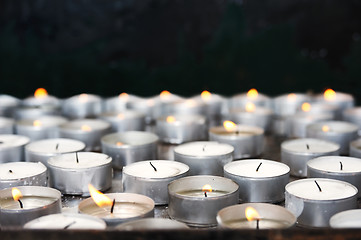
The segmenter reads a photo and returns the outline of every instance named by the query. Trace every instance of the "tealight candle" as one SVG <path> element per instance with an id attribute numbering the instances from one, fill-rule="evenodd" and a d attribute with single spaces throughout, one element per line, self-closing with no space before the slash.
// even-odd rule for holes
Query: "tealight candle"
<path id="1" fill-rule="evenodd" d="M 343 113 L 343 120 L 349 122 L 350 122 L 358 126 L 360 130 L 361 126 L 361 107 L 354 107 L 356 108 L 352 108 L 346 109 Z"/>
<path id="2" fill-rule="evenodd" d="M 221 114 L 222 110 L 226 107 L 226 102 L 225 98 L 217 94 L 211 93 L 208 91 L 203 91 L 200 96 L 196 96 L 191 99 L 195 99 L 194 100 L 203 102 L 205 105 L 206 115 L 210 126 L 217 126 L 222 123 L 221 122 Z"/>
<path id="3" fill-rule="evenodd" d="M 72 119 L 79 118 L 90 118 L 98 116 L 101 112 L 102 110 L 102 100 L 99 96 L 91 94 L 87 94 L 83 93 L 84 94 L 76 95 L 67 99 L 63 101 L 62 111 L 64 115 Z"/>
<path id="4" fill-rule="evenodd" d="M 116 113 L 125 111 L 127 108 L 127 104 L 133 97 L 133 96 L 123 92 L 117 96 L 109 98 L 104 101 L 104 105 L 103 110 L 105 112 L 112 112 Z"/>
<path id="5" fill-rule="evenodd" d="M 60 126 L 60 137 L 68 138 L 78 140 L 86 144 L 85 151 L 99 151 L 101 148 L 100 138 L 110 132 L 110 124 L 103 120 L 95 119 L 76 119 L 78 120 L 73 120 Z"/>
<path id="6" fill-rule="evenodd" d="M 15 189 L 13 194 L 12 188 L 7 188 L 0 191 L 0 224 L 3 226 L 22 226 L 27 222 L 33 219 L 46 215 L 61 212 L 61 194 L 58 190 L 46 187 L 34 186 L 20 186 Z"/>
<path id="7" fill-rule="evenodd" d="M 7 163 L 0 164 L 0 189 L 8 188 L 18 186 L 24 186 L 28 185 L 37 186 L 47 186 L 48 181 L 47 180 L 47 169 L 42 163 L 16 162 L 11 162 Z"/>
<path id="8" fill-rule="evenodd" d="M 61 113 L 57 109 L 45 107 L 38 108 L 32 107 L 18 107 L 17 109 L 16 107 L 14 114 L 14 118 L 18 120 L 25 119 L 37 119 L 46 116 L 59 116 L 60 114 Z"/>
<path id="9" fill-rule="evenodd" d="M 63 230 L 70 229 L 72 230 L 77 229 L 92 229 L 90 230 L 99 229 L 106 229 L 106 223 L 101 219 L 87 215 L 81 214 L 71 214 L 59 213 L 57 214 L 52 214 L 40 217 L 35 219 L 28 222 L 24 225 L 24 229 L 65 229 Z"/>
<path id="10" fill-rule="evenodd" d="M 315 158 L 308 161 L 307 166 L 308 177 L 315 178 L 327 178 L 341 180 L 352 184 L 359 189 L 361 189 L 361 159 L 359 158 L 348 157 L 336 156 L 324 156 L 322 157 Z M 361 192 L 359 192 L 358 197 L 361 197 Z"/>
<path id="11" fill-rule="evenodd" d="M 350 151 L 349 155 L 352 157 L 354 157 L 361 158 L 361 138 L 358 139 L 350 142 L 350 146 L 349 146 Z"/>
<path id="12" fill-rule="evenodd" d="M 96 195 L 93 200 L 92 198 L 88 198 L 80 202 L 78 208 L 80 213 L 89 215 L 97 217 L 102 219 L 106 222 L 108 226 L 114 226 L 127 221 L 130 221 L 142 218 L 154 217 L 154 201 L 150 198 L 146 196 L 138 194 L 130 193 L 112 193 L 102 194 L 99 192 L 95 193 L 92 193 L 92 196 Z M 102 198 L 95 197 L 100 195 Z"/>
<path id="13" fill-rule="evenodd" d="M 215 141 L 232 145 L 234 148 L 234 153 L 233 155 L 234 159 L 246 158 L 259 156 L 263 152 L 264 144 L 264 130 L 258 127 L 245 125 L 237 125 L 229 121 L 225 121 L 223 126 L 219 126 L 210 128 L 209 133 L 209 138 L 211 141 Z"/>
<path id="14" fill-rule="evenodd" d="M 241 108 L 246 106 L 248 102 L 249 103 L 253 103 L 257 106 L 269 108 L 271 105 L 271 99 L 267 96 L 260 93 L 255 89 L 251 89 L 246 93 L 244 93 L 236 95 L 230 98 L 228 102 L 229 109 Z"/>
<path id="15" fill-rule="evenodd" d="M 152 124 L 155 118 L 155 107 L 157 103 L 157 101 L 153 98 L 146 98 L 134 97 L 128 101 L 127 104 L 127 108 L 139 112 L 143 113 L 146 117 L 145 119 L 147 124 L 149 125 Z"/>
<path id="16" fill-rule="evenodd" d="M 166 142 L 164 143 L 179 144 L 190 141 L 205 140 L 207 137 L 207 122 L 205 117 L 200 115 L 168 115 L 170 116 L 161 117 L 156 120 L 156 131 L 161 141 Z"/>
<path id="17" fill-rule="evenodd" d="M 308 102 L 311 100 L 310 96 L 309 96 L 305 94 L 295 93 L 291 93 L 289 94 L 281 95 L 274 98 L 273 101 L 273 105 L 274 113 L 279 116 L 289 116 L 294 114 L 297 110 L 304 102 Z"/>
<path id="18" fill-rule="evenodd" d="M 323 94 L 320 94 L 315 97 L 315 100 L 318 102 L 325 102 L 334 105 L 338 106 L 341 112 L 346 109 L 348 108 L 352 108 L 354 105 L 354 99 L 352 96 L 352 95 L 340 92 L 335 92 L 335 91 L 331 89 L 327 89 Z"/>
<path id="19" fill-rule="evenodd" d="M 219 211 L 217 215 L 217 222 L 221 228 L 232 229 L 252 229 L 256 230 L 261 229 L 284 229 L 292 227 L 295 223 L 297 219 L 292 213 L 283 207 L 272 204 L 266 203 L 245 203 L 243 204 L 239 204 L 227 207 Z"/>
<path id="20" fill-rule="evenodd" d="M 40 108 L 52 108 L 57 109 L 60 107 L 61 103 L 61 101 L 55 97 L 48 94 L 48 92 L 43 88 L 38 88 L 34 93 L 34 95 L 27 98 L 22 101 L 22 105 L 27 107 Z"/>
<path id="21" fill-rule="evenodd" d="M 358 133 L 358 126 L 354 124 L 346 122 L 340 121 L 321 121 L 323 122 L 314 123 L 307 126 L 306 133 L 307 137 L 316 138 L 320 139 L 327 140 L 340 144 L 340 155 L 347 155 L 349 152 L 349 145 L 351 141 L 356 139 L 358 136 L 357 131 Z"/>
<path id="22" fill-rule="evenodd" d="M 163 115 L 205 115 L 206 111 L 206 107 L 204 103 L 198 99 L 181 99 L 174 101 L 164 104 L 163 109 Z"/>
<path id="23" fill-rule="evenodd" d="M 68 153 L 72 153 L 82 151 L 85 149 L 85 144 L 82 142 L 76 140 L 63 138 L 54 138 L 52 139 L 48 139 L 32 142 L 25 146 L 25 161 L 30 162 L 40 162 L 47 166 L 47 162 L 49 158 L 61 154 Z"/>
<path id="24" fill-rule="evenodd" d="M 153 199 L 156 205 L 168 204 L 168 192 L 167 185 L 172 181 L 186 176 L 190 168 L 185 164 L 173 161 L 159 160 L 149 160 L 147 161 L 142 161 L 133 163 L 127 166 L 123 167 L 123 175 L 122 179 L 124 192 L 138 193 L 149 197 Z"/>
<path id="25" fill-rule="evenodd" d="M 290 122 L 290 130 L 289 134 L 291 137 L 300 138 L 305 138 L 306 136 L 306 129 L 308 125 L 314 123 L 322 121 L 333 120 L 333 116 L 330 114 L 321 114 L 313 113 L 315 114 L 303 113 L 297 113 L 295 114 L 289 118 Z"/>
<path id="26" fill-rule="evenodd" d="M 5 134 L 1 134 L 0 137 L 0 163 L 13 162 L 23 161 L 24 159 L 24 146 L 29 143 L 30 139 L 28 137 L 17 135 Z"/>
<path id="27" fill-rule="evenodd" d="M 187 223 L 188 225 L 201 226 L 212 226 L 217 224 L 216 217 L 217 212 L 221 209 L 228 206 L 233 205 L 238 203 L 239 188 L 237 184 L 231 180 L 223 177 L 207 175 L 200 175 L 198 176 L 194 176 L 186 177 L 175 180 L 168 185 L 169 200 L 168 211 L 170 217 L 176 220 Z"/>
<path id="28" fill-rule="evenodd" d="M 14 125 L 14 120 L 9 118 L 0 117 L 0 134 L 13 134 L 14 130 L 13 131 Z"/>
<path id="29" fill-rule="evenodd" d="M 291 168 L 291 175 L 299 177 L 307 177 L 307 162 L 311 159 L 322 156 L 333 155 L 339 155 L 340 145 L 332 142 L 317 139 L 309 138 L 303 138 L 301 139 L 296 139 L 284 141 L 281 145 L 281 161 L 286 164 Z"/>
<path id="30" fill-rule="evenodd" d="M 49 185 L 61 191 L 62 193 L 67 194 L 89 196 L 88 185 L 90 183 L 100 190 L 106 190 L 110 188 L 112 184 L 112 170 L 111 166 L 112 158 L 109 156 L 101 153 L 87 152 L 77 152 L 75 153 L 68 153 L 59 155 L 52 157 L 48 160 L 49 176 Z"/>
<path id="31" fill-rule="evenodd" d="M 110 123 L 113 132 L 137 131 L 144 131 L 145 129 L 145 118 L 144 114 L 141 113 L 136 111 L 124 111 L 120 112 L 109 112 L 103 113 L 98 117 Z"/>
<path id="32" fill-rule="evenodd" d="M 346 210 L 357 208 L 357 197 L 358 191 L 356 187 L 346 182 L 332 179 L 322 178 L 307 178 L 309 179 L 296 180 L 286 185 L 285 200 L 285 207 L 297 217 L 297 222 L 299 225 L 313 227 L 329 227 L 329 219 L 336 213 Z"/>
<path id="33" fill-rule="evenodd" d="M 174 160 L 180 162 L 184 163 L 190 167 L 189 175 L 214 175 L 223 176 L 223 166 L 233 160 L 234 147 L 230 145 L 216 142 L 202 141 L 196 142 L 191 142 L 180 145 L 174 148 Z"/>
<path id="34" fill-rule="evenodd" d="M 189 227 L 185 224 L 181 222 L 174 220 L 162 218 L 143 218 L 145 219 L 140 219 L 128 222 L 123 223 L 115 227 L 118 230 L 132 231 L 143 230 L 168 230 L 189 229 Z"/>
<path id="35" fill-rule="evenodd" d="M 107 154 L 113 158 L 113 167 L 117 169 L 122 169 L 122 167 L 134 162 L 152 159 L 156 159 L 157 155 L 157 148 L 158 136 L 152 133 L 147 132 L 135 131 L 130 131 L 126 132 L 109 134 L 105 136 L 101 139 L 103 153 Z"/>
<path id="36" fill-rule="evenodd" d="M 240 187 L 239 198 L 241 202 L 268 202 L 272 203 L 284 201 L 284 190 L 286 185 L 289 181 L 289 175 L 290 169 L 287 165 L 275 161 L 260 159 L 248 159 L 228 163 L 224 167 L 224 176 L 236 182 Z"/>
<path id="37" fill-rule="evenodd" d="M 20 100 L 12 96 L 3 94 L 0 94 L 0 116 L 9 117 L 13 117 L 15 108 L 20 105 Z"/>
<path id="38" fill-rule="evenodd" d="M 297 109 L 296 113 L 302 113 L 311 115 L 318 114 L 322 114 L 320 115 L 326 114 L 331 115 L 333 119 L 338 119 L 342 116 L 339 116 L 340 112 L 338 111 L 340 111 L 338 106 L 323 102 L 305 102 Z"/>
<path id="39" fill-rule="evenodd" d="M 29 137 L 31 141 L 33 141 L 50 138 L 54 138 L 59 137 L 59 126 L 67 122 L 68 121 L 64 118 L 59 116 L 44 116 L 36 120 L 30 119 L 25 119 L 17 121 L 15 125 L 15 130 L 17 134 Z"/>
<path id="40" fill-rule="evenodd" d="M 337 213 L 331 217 L 329 223 L 332 228 L 344 228 L 342 229 L 348 228 L 346 229 L 355 228 L 360 228 L 361 226 L 361 209 L 351 209 L 353 210 L 348 210 Z"/>
<path id="41" fill-rule="evenodd" d="M 156 119 L 162 116 L 167 115 L 167 110 L 169 105 L 176 102 L 180 102 L 185 99 L 183 99 L 183 98 L 166 90 L 163 90 L 159 95 L 155 96 L 152 98 L 155 102 L 156 103 L 154 107 L 153 115 L 155 119 Z"/>

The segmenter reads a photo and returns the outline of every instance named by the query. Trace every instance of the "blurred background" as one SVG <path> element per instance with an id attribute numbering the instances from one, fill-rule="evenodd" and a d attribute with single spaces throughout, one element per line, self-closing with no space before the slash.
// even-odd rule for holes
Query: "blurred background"
<path id="1" fill-rule="evenodd" d="M 0 71 L 1 93 L 23 98 L 32 94 L 37 87 L 45 87 L 51 95 L 63 98 L 82 93 L 92 93 L 104 96 L 114 96 L 122 92 L 145 96 L 157 95 L 164 89 L 183 96 L 192 96 L 205 90 L 229 96 L 255 88 L 260 92 L 271 96 L 292 92 L 320 92 L 329 87 L 338 91 L 352 93 L 360 103 L 361 94 L 361 1 L 321 0 L 316 1 L 308 0 L 236 0 L 232 1 L 210 0 L 76 0 L 1 0 L 0 5 Z"/>

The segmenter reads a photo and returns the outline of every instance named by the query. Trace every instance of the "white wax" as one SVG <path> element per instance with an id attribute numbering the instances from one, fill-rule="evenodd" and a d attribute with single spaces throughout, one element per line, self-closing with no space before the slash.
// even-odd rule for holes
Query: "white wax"
<path id="1" fill-rule="evenodd" d="M 24 227 L 26 229 L 105 229 L 106 225 L 104 221 L 98 218 L 82 214 L 63 214 L 53 214 L 44 216 L 33 220 L 25 224 Z"/>
<path id="2" fill-rule="evenodd" d="M 199 141 L 195 142 L 191 142 L 180 145 L 175 148 L 174 151 L 175 152 L 182 155 L 193 156 L 207 157 L 224 155 L 232 153 L 234 151 L 234 147 L 228 144 L 225 144 L 213 141 Z"/>
<path id="3" fill-rule="evenodd" d="M 2 134 L 4 135 L 0 135 L 0 150 L 9 148 L 13 147 L 17 147 L 22 146 L 26 144 L 30 141 L 29 138 L 24 136 L 18 135 Z"/>
<path id="4" fill-rule="evenodd" d="M 309 178 L 307 179 L 303 179 L 294 181 L 285 186 L 286 192 L 290 192 L 289 193 L 300 198 L 312 200 L 335 200 L 347 198 L 354 196 L 358 193 L 358 189 L 349 183 L 337 180 L 324 178 Z M 315 182 L 315 179 L 320 187 L 322 191 L 320 191 Z"/>
<path id="5" fill-rule="evenodd" d="M 84 149 L 85 148 L 85 144 L 83 142 L 71 139 L 61 138 L 55 138 L 51 139 L 47 139 L 33 142 L 25 146 L 26 151 L 29 151 L 34 153 L 43 154 L 57 154 L 73 152 L 80 151 Z"/>
<path id="6" fill-rule="evenodd" d="M 31 162 L 10 162 L 8 163 L 0 164 L 0 181 L 21 179 L 38 175 L 45 172 L 47 169 L 43 164 L 39 162 L 35 163 Z"/>
<path id="7" fill-rule="evenodd" d="M 319 157 L 308 161 L 307 165 L 312 168 L 329 172 L 340 173 L 361 173 L 361 159 L 359 158 L 348 157 L 338 156 L 325 156 L 323 157 Z M 342 164 L 342 169 L 341 171 L 341 166 L 340 161 Z"/>
<path id="8" fill-rule="evenodd" d="M 282 163 L 270 160 L 260 159 L 248 159 L 246 160 L 241 160 L 232 162 L 225 165 L 224 168 L 225 171 L 235 175 L 246 177 L 259 178 L 264 178 L 280 176 L 289 173 L 290 169 L 287 165 Z M 258 167 L 258 172 L 257 170 Z"/>
<path id="9" fill-rule="evenodd" d="M 27 98 L 23 100 L 23 105 L 28 106 L 35 107 L 40 106 L 51 105 L 56 106 L 60 105 L 60 100 L 53 96 L 49 95 L 41 97 L 36 97 L 32 96 Z"/>
<path id="10" fill-rule="evenodd" d="M 318 153 L 333 152 L 339 149 L 339 145 L 335 143 L 318 139 L 308 138 L 303 138 L 299 139 L 289 140 L 282 143 L 282 149 L 292 152 L 299 153 Z"/>
<path id="11" fill-rule="evenodd" d="M 59 168 L 74 169 L 78 169 L 91 168 L 100 166 L 108 164 L 112 161 L 112 158 L 105 154 L 100 153 L 88 152 L 80 152 L 76 153 L 69 153 L 58 155 L 49 159 L 48 162 L 49 166 L 57 167 Z M 77 160 L 76 155 L 78 156 L 78 162 L 75 160 Z"/>
<path id="12" fill-rule="evenodd" d="M 14 97 L 8 95 L 2 94 L 0 96 L 0 107 L 14 107 L 18 105 L 19 105 L 20 101 L 20 100 Z"/>
<path id="13" fill-rule="evenodd" d="M 151 161 L 146 161 L 136 162 L 124 167 L 123 168 L 123 173 L 137 177 L 144 178 L 153 178 L 157 179 L 177 176 L 186 172 L 190 169 L 187 165 L 177 162 L 173 161 L 159 160 L 153 160 Z M 156 172 L 150 163 L 158 170 Z"/>
<path id="14" fill-rule="evenodd" d="M 342 121 L 322 121 L 324 122 L 319 122 L 311 124 L 306 128 L 313 130 L 311 131 L 324 132 L 324 134 L 331 134 L 329 135 L 336 133 L 346 133 L 355 132 L 358 130 L 358 126 L 354 124 Z M 328 127 L 328 131 L 326 131 L 326 132 L 322 130 L 324 126 L 327 126 Z"/>
<path id="15" fill-rule="evenodd" d="M 43 116 L 36 119 L 23 119 L 16 122 L 16 125 L 30 127 L 42 129 L 41 128 L 53 127 L 58 126 L 67 122 L 67 119 L 63 117 L 57 116 Z"/>
<path id="16" fill-rule="evenodd" d="M 330 220 L 330 226 L 333 228 L 361 228 L 361 209 L 351 209 L 353 210 L 348 210 L 341 212 L 338 213 L 332 216 Z"/>
<path id="17" fill-rule="evenodd" d="M 105 121 L 96 119 L 79 119 L 68 122 L 62 125 L 61 128 L 65 130 L 77 131 L 81 131 L 84 132 L 84 130 L 82 130 L 82 127 L 85 126 L 90 127 L 89 131 L 99 130 L 103 130 L 111 126 L 110 125 L 110 124 Z"/>
<path id="18" fill-rule="evenodd" d="M 76 105 L 80 105 L 92 103 L 97 102 L 101 102 L 102 100 L 99 96 L 92 94 L 80 94 L 71 97 L 65 100 L 64 104 L 68 104 L 71 105 L 75 104 Z"/>

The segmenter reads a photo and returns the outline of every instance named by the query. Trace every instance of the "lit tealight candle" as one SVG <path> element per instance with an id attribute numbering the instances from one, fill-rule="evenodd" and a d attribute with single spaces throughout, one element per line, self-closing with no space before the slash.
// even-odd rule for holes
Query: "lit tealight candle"
<path id="1" fill-rule="evenodd" d="M 110 123 L 112 128 L 113 133 L 114 132 L 136 131 L 144 131 L 145 129 L 145 115 L 142 113 L 135 111 L 124 111 L 120 112 L 109 112 L 103 113 L 98 117 Z"/>
<path id="2" fill-rule="evenodd" d="M 218 126 L 221 122 L 221 114 L 222 110 L 226 107 L 226 102 L 225 98 L 219 95 L 214 93 L 210 93 L 210 92 L 206 90 L 202 92 L 200 96 L 196 96 L 191 99 L 195 99 L 194 100 L 203 102 L 205 105 L 206 115 L 210 126 Z"/>
<path id="3" fill-rule="evenodd" d="M 128 101 L 127 104 L 127 108 L 144 114 L 145 116 L 145 120 L 147 125 L 151 125 L 154 124 L 155 114 L 155 108 L 158 103 L 155 98 L 146 98 L 134 97 Z"/>
<path id="4" fill-rule="evenodd" d="M 0 116 L 9 117 L 13 117 L 15 108 L 19 106 L 21 102 L 20 100 L 12 96 L 3 94 L 0 94 Z"/>
<path id="5" fill-rule="evenodd" d="M 59 108 L 61 103 L 61 101 L 55 97 L 48 94 L 47 90 L 43 88 L 38 88 L 34 93 L 34 95 L 23 100 L 22 105 L 29 107 L 52 107 Z"/>
<path id="6" fill-rule="evenodd" d="M 331 114 L 323 113 L 322 114 L 318 113 L 311 114 L 307 113 L 297 113 L 295 114 L 289 118 L 290 124 L 290 130 L 288 135 L 291 137 L 298 138 L 305 138 L 306 136 L 306 129 L 309 124 L 316 123 L 316 122 L 332 120 L 334 119 L 332 115 Z"/>
<path id="7" fill-rule="evenodd" d="M 339 107 L 341 112 L 346 109 L 348 108 L 352 108 L 354 105 L 354 98 L 349 94 L 339 92 L 335 92 L 335 91 L 331 89 L 326 89 L 323 94 L 319 94 L 315 99 L 319 102 L 325 102 L 330 104 L 335 105 Z"/>
<path id="8" fill-rule="evenodd" d="M 13 134 L 14 130 L 13 132 L 14 124 L 14 120 L 9 118 L 0 117 L 0 134 Z"/>
<path id="9" fill-rule="evenodd" d="M 30 139 L 29 138 L 25 136 L 7 134 L 4 134 L 0 135 L 0 163 L 12 162 L 16 162 L 23 161 L 24 159 L 24 149 L 25 145 L 29 143 Z"/>
<path id="10" fill-rule="evenodd" d="M 109 98 L 104 101 L 104 112 L 112 112 L 116 113 L 125 111 L 127 108 L 127 102 L 131 100 L 133 96 L 123 92 L 117 96 Z"/>
<path id="11" fill-rule="evenodd" d="M 258 92 L 256 89 L 252 88 L 246 93 L 239 94 L 234 96 L 229 99 L 228 105 L 230 110 L 232 109 L 239 108 L 243 108 L 247 105 L 246 104 L 250 102 L 255 104 L 257 106 L 269 108 L 271 105 L 271 100 L 269 97 Z"/>
<path id="12" fill-rule="evenodd" d="M 65 100 L 62 107 L 62 111 L 64 115 L 68 117 L 73 119 L 76 118 L 89 118 L 98 116 L 101 113 L 102 109 L 102 100 L 99 96 L 91 94 L 87 94 L 83 93 L 84 94 L 77 95 L 69 98 Z"/>

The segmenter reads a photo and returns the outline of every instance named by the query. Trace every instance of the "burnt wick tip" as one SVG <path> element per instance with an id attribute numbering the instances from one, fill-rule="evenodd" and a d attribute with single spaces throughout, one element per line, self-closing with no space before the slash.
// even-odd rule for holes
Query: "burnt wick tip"
<path id="1" fill-rule="evenodd" d="M 207 197 L 207 192 L 204 192 L 204 196 Z"/>
<path id="2" fill-rule="evenodd" d="M 20 205 L 20 208 L 23 209 L 23 204 L 21 200 L 19 199 L 18 201 Z"/>
<path id="3" fill-rule="evenodd" d="M 64 229 L 68 229 L 68 228 L 76 223 L 76 221 L 74 221 L 70 223 L 63 228 Z"/>
<path id="4" fill-rule="evenodd" d="M 321 193 L 322 191 L 322 190 L 320 186 L 316 180 L 314 181 L 318 188 Z"/>
<path id="5" fill-rule="evenodd" d="M 13 173 L 13 171 L 11 170 L 9 170 L 9 173 Z"/>
<path id="6" fill-rule="evenodd" d="M 75 152 L 76 156 L 76 162 L 79 163 L 78 152 Z"/>
<path id="7" fill-rule="evenodd" d="M 110 211 L 110 213 L 113 213 L 115 204 L 115 199 L 113 199 L 112 205 Z"/>
<path id="8" fill-rule="evenodd" d="M 310 148 L 308 144 L 306 144 L 307 150 L 311 149 Z"/>
<path id="9" fill-rule="evenodd" d="M 340 162 L 340 168 L 341 172 L 343 169 L 343 165 L 341 161 Z"/>
<path id="10" fill-rule="evenodd" d="M 57 143 L 56 145 L 56 149 L 57 151 L 59 147 L 59 143 Z"/>
<path id="11" fill-rule="evenodd" d="M 150 162 L 149 162 L 152 167 L 154 170 L 155 171 L 157 171 L 156 167 Z"/>

